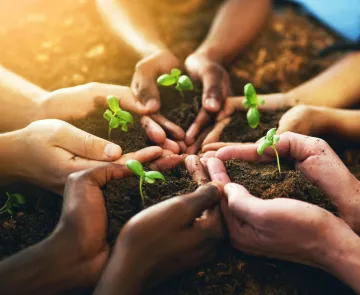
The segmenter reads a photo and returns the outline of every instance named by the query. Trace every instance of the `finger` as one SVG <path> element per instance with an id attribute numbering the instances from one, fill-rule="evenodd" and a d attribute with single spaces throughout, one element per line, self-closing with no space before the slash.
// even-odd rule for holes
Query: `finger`
<path id="1" fill-rule="evenodd" d="M 213 117 L 202 108 L 192 124 L 189 128 L 186 133 L 185 142 L 188 146 L 192 145 L 200 132 L 205 127 L 212 121 Z"/>
<path id="2" fill-rule="evenodd" d="M 59 147 L 77 156 L 93 160 L 106 161 L 113 161 L 120 158 L 122 151 L 121 147 L 115 144 L 101 138 L 97 137 L 75 127 L 67 123 L 63 122 L 58 126 L 58 130 L 54 139 L 54 144 Z"/>
<path id="3" fill-rule="evenodd" d="M 222 82 L 224 78 L 224 71 L 219 66 L 213 65 L 209 67 L 204 71 L 201 76 L 203 85 L 203 96 L 202 105 L 205 110 L 212 113 L 219 111 L 225 99 L 224 94 L 224 85 Z"/>
<path id="4" fill-rule="evenodd" d="M 134 94 L 141 103 L 149 110 L 153 113 L 159 110 L 160 106 L 160 95 L 156 83 L 155 78 L 152 73 L 148 73 L 143 69 L 139 67 L 134 74 L 132 81 L 131 88 Z"/>
<path id="5" fill-rule="evenodd" d="M 150 117 L 161 126 L 166 132 L 168 134 L 172 137 L 177 140 L 184 140 L 185 138 L 185 133 L 182 128 L 181 128 L 172 122 L 167 119 L 163 116 L 159 114 L 155 114 Z"/>
<path id="6" fill-rule="evenodd" d="M 207 153 L 205 152 L 212 151 L 216 151 L 223 147 L 236 145 L 241 143 L 238 142 L 215 142 L 207 144 L 202 147 L 202 152 Z"/>
<path id="7" fill-rule="evenodd" d="M 224 185 L 231 182 L 231 181 L 228 175 L 225 167 L 222 161 L 216 158 L 210 158 L 207 162 L 208 171 L 211 179 L 213 181 L 217 181 L 223 184 Z"/>
<path id="8" fill-rule="evenodd" d="M 224 193 L 227 199 L 227 208 L 232 215 L 238 219 L 246 222 L 250 224 L 254 223 L 259 213 L 263 207 L 263 203 L 264 201 L 251 195 L 243 186 L 235 183 L 227 183 L 224 188 Z"/>
<path id="9" fill-rule="evenodd" d="M 183 196 L 175 197 L 177 198 L 176 202 L 183 203 L 179 207 L 180 212 L 183 211 L 181 215 L 183 217 L 185 224 L 192 224 L 195 219 L 200 216 L 205 210 L 213 208 L 220 202 L 221 196 L 221 192 L 222 190 L 219 184 L 206 184 L 200 187 L 194 192 Z"/>
<path id="10" fill-rule="evenodd" d="M 225 118 L 225 119 L 215 124 L 214 128 L 211 131 L 204 140 L 202 144 L 203 145 L 219 141 L 221 135 L 223 131 L 230 122 L 231 120 L 231 118 Z"/>
<path id="11" fill-rule="evenodd" d="M 169 150 L 175 154 L 179 154 L 180 152 L 180 147 L 177 142 L 174 141 L 166 138 L 164 143 L 163 143 L 161 147 L 166 150 Z"/>
<path id="12" fill-rule="evenodd" d="M 164 130 L 154 121 L 149 117 L 147 116 L 143 116 L 145 117 L 141 118 L 141 123 L 142 127 L 145 131 L 149 139 L 153 142 L 159 145 L 165 144 L 164 143 L 166 138 L 166 134 Z"/>
<path id="13" fill-rule="evenodd" d="M 84 186 L 96 186 L 100 188 L 110 181 L 115 179 L 119 179 L 130 175 L 130 173 L 126 166 L 122 165 L 118 165 L 111 163 L 103 164 L 97 167 L 72 173 L 68 178 L 65 189 L 65 194 L 75 188 L 78 189 Z"/>
<path id="14" fill-rule="evenodd" d="M 203 185 L 209 182 L 206 172 L 201 162 L 199 157 L 194 155 L 190 155 L 185 158 L 185 166 L 187 170 L 191 176 L 193 180 L 193 181 L 197 182 L 198 185 Z"/>
<path id="15" fill-rule="evenodd" d="M 210 152 L 206 152 L 201 158 L 201 162 L 206 170 L 208 170 L 207 163 L 209 159 L 215 157 L 216 153 L 215 151 L 208 151 Z"/>
<path id="16" fill-rule="evenodd" d="M 192 145 L 187 148 L 186 153 L 189 154 L 194 154 L 198 152 L 201 148 L 203 142 L 207 135 L 211 132 L 212 128 L 212 126 L 211 126 L 206 129 L 198 136 L 196 140 Z"/>
<path id="17" fill-rule="evenodd" d="M 233 113 L 234 112 L 238 110 L 245 110 L 245 109 L 242 103 L 244 99 L 244 97 L 229 97 L 225 100 L 223 108 L 219 113 L 217 117 L 217 120 L 220 121 L 232 115 Z"/>
<path id="18" fill-rule="evenodd" d="M 187 147 L 184 141 L 176 141 L 180 148 L 181 153 L 185 153 L 185 152 L 187 148 Z"/>
<path id="19" fill-rule="evenodd" d="M 147 147 L 138 151 L 130 153 L 124 155 L 118 160 L 113 163 L 118 164 L 125 165 L 127 160 L 131 159 L 139 161 L 141 163 L 145 163 L 152 162 L 162 156 L 163 150 L 162 148 L 154 146 L 150 147 Z"/>
<path id="20" fill-rule="evenodd" d="M 225 237 L 225 229 L 223 225 L 222 218 L 219 206 L 214 207 L 216 208 L 209 209 L 205 211 L 201 217 L 196 219 L 193 224 L 193 228 L 196 229 L 201 232 L 206 234 L 209 237 L 217 239 L 220 239 Z M 197 237 L 195 237 L 195 239 L 199 237 L 199 232 L 196 232 Z"/>
<path id="21" fill-rule="evenodd" d="M 183 157 L 179 155 L 175 154 L 174 154 L 170 151 L 164 150 L 164 151 L 161 157 L 153 162 L 149 166 L 151 170 L 159 171 L 163 171 L 170 170 L 176 167 L 182 163 L 183 161 Z"/>

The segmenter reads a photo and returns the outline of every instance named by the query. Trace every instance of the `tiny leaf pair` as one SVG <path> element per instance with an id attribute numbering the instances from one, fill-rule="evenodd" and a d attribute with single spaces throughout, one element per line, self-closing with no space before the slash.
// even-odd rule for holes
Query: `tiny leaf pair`
<path id="1" fill-rule="evenodd" d="M 159 77 L 158 76 L 157 82 L 159 85 L 164 86 L 174 86 L 175 84 L 175 89 L 178 90 L 184 100 L 184 96 L 183 92 L 186 91 L 190 91 L 194 89 L 193 83 L 192 82 L 190 78 L 186 75 L 181 75 L 182 73 L 180 69 L 175 68 L 171 70 L 170 74 L 164 74 Z"/>
<path id="2" fill-rule="evenodd" d="M 249 83 L 245 85 L 244 90 L 245 100 L 244 98 L 243 104 L 245 108 L 249 109 L 247 113 L 247 117 L 248 123 L 251 128 L 257 128 L 260 122 L 260 114 L 258 108 L 258 106 L 264 105 L 265 101 L 262 99 L 257 97 L 257 95 L 254 86 L 250 83 Z"/>
<path id="3" fill-rule="evenodd" d="M 14 209 L 22 207 L 25 203 L 26 203 L 24 197 L 20 194 L 9 194 L 7 191 L 6 193 L 7 197 L 7 201 L 6 202 L 2 208 L 0 208 L 0 214 L 7 213 L 12 216 L 14 213 Z"/>
<path id="4" fill-rule="evenodd" d="M 280 136 L 278 135 L 276 135 L 276 128 L 273 128 L 269 130 L 264 138 L 263 138 L 258 147 L 257 152 L 260 155 L 262 155 L 264 151 L 267 147 L 271 147 L 275 152 L 277 160 L 278 169 L 280 174 L 281 174 L 281 170 L 280 165 L 279 156 L 275 145 L 279 142 L 280 138 Z"/>
<path id="5" fill-rule="evenodd" d="M 142 205 L 144 205 L 144 197 L 143 190 L 142 186 L 144 181 L 147 183 L 151 184 L 155 183 L 156 179 L 159 179 L 165 182 L 166 182 L 166 180 L 162 173 L 161 173 L 157 171 L 144 171 L 144 169 L 141 163 L 136 160 L 129 160 L 126 162 L 126 166 L 136 175 L 140 178 L 139 187 L 141 197 L 142 201 Z"/>
<path id="6" fill-rule="evenodd" d="M 112 129 L 117 129 L 115 128 L 121 127 L 122 132 L 127 132 L 128 130 L 128 124 L 133 124 L 133 117 L 130 112 L 123 111 L 120 107 L 118 98 L 110 94 L 107 98 L 109 109 L 106 110 L 103 115 L 104 119 L 106 119 L 109 123 L 108 135 L 108 139 L 110 140 L 111 134 Z"/>

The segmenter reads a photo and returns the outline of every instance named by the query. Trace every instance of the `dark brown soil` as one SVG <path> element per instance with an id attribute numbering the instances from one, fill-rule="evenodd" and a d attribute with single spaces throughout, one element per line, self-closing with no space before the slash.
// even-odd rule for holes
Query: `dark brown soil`
<path id="1" fill-rule="evenodd" d="M 94 2 L 87 0 L 71 0 L 57 1 L 57 10 L 48 0 L 19 0 L 12 9 L 16 15 L 8 15 L 10 3 L 6 1 L 0 4 L 0 42 L 7 45 L 0 48 L 0 62 L 13 71 L 50 90 L 93 81 L 129 85 L 137 57 L 124 42 L 117 41 L 105 26 L 96 11 Z M 229 69 L 235 94 L 242 95 L 243 85 L 250 80 L 263 93 L 286 91 L 310 78 L 336 60 L 338 56 L 320 59 L 316 56 L 318 51 L 334 41 L 334 36 L 300 13 L 285 9 L 277 12 L 262 35 L 243 53 L 232 64 Z M 321 271 L 289 263 L 247 256 L 235 251 L 225 244 L 214 261 L 164 283 L 148 294 L 186 295 L 275 294 L 353 294 L 342 283 Z M 25 215 L 14 217 L 12 221 L 7 215 L 0 216 L 0 259 L 36 243 L 51 233 L 60 214 L 61 198 L 37 188 L 19 184 L 0 189 L 0 202 L 5 201 L 5 191 L 22 193 L 27 199 Z M 307 182 L 299 172 L 293 170 L 293 164 L 282 162 L 283 172 L 280 177 L 275 164 L 251 164 L 229 160 L 226 164 L 231 179 L 244 185 L 255 195 L 263 198 L 288 197 L 309 201 L 335 213 L 335 208 L 328 203 L 322 193 L 313 185 Z M 157 22 L 167 43 L 181 59 L 195 49 L 206 33 L 219 1 L 212 5 L 207 5 L 206 9 L 190 18 L 175 17 L 166 14 L 157 16 Z M 109 241 L 113 242 L 124 223 L 141 209 L 137 178 L 109 182 L 104 191 L 109 219 Z M 200 94 L 187 92 L 184 105 L 177 92 L 170 89 L 162 89 L 162 113 L 185 129 L 190 125 L 199 108 Z M 168 180 L 166 184 L 145 185 L 145 192 L 149 198 L 146 207 L 173 196 L 193 191 L 197 186 L 182 167 L 165 174 Z M 240 112 L 233 115 L 233 120 L 225 130 L 221 140 L 228 141 L 256 141 L 269 129 L 277 125 L 280 113 L 262 114 L 262 124 L 258 130 L 250 129 L 246 123 L 245 113 Z M 125 153 L 139 149 L 149 145 L 137 119 L 127 134 L 113 130 L 112 140 L 121 145 Z M 100 137 L 107 138 L 107 124 L 102 117 L 103 109 L 92 117 L 73 124 Z M 344 157 L 356 176 L 360 176 L 360 159 L 356 153 L 350 155 L 345 152 Z M 171 27 L 162 25 L 171 22 Z M 30 3 L 40 3 L 39 7 Z"/>

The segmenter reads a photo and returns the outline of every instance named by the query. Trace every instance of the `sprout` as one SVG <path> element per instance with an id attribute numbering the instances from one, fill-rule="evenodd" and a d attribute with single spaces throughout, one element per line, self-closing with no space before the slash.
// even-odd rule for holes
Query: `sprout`
<path id="1" fill-rule="evenodd" d="M 110 140 L 111 134 L 112 129 L 115 129 L 121 126 L 121 130 L 124 132 L 128 132 L 128 124 L 133 124 L 133 116 L 128 112 L 122 110 L 119 105 L 119 101 L 118 98 L 112 95 L 107 96 L 107 100 L 109 108 L 104 112 L 103 116 L 109 123 L 108 135 L 108 139 Z"/>
<path id="2" fill-rule="evenodd" d="M 170 74 L 164 74 L 158 77 L 157 82 L 159 85 L 164 86 L 174 86 L 175 84 L 175 89 L 178 90 L 182 98 L 184 99 L 184 95 L 183 92 L 186 91 L 190 91 L 194 89 L 193 83 L 192 82 L 190 78 L 186 75 L 181 75 L 182 73 L 180 69 L 175 68 L 171 70 Z"/>
<path id="3" fill-rule="evenodd" d="M 245 98 L 243 102 L 244 107 L 249 109 L 247 113 L 247 118 L 249 126 L 254 129 L 258 127 L 260 120 L 260 114 L 258 108 L 259 106 L 264 105 L 265 101 L 262 99 L 257 97 L 257 95 L 254 86 L 250 83 L 249 83 L 245 85 L 244 90 Z"/>
<path id="4" fill-rule="evenodd" d="M 275 152 L 277 160 L 278 169 L 280 174 L 281 174 L 281 170 L 280 165 L 279 156 L 275 146 L 279 141 L 280 140 L 280 136 L 278 135 L 276 135 L 276 128 L 273 128 L 269 130 L 264 138 L 263 138 L 258 147 L 257 152 L 260 155 L 262 155 L 264 151 L 267 147 L 271 147 Z"/>
<path id="5" fill-rule="evenodd" d="M 144 198 L 142 186 L 145 179 L 145 182 L 151 184 L 155 183 L 155 179 L 160 179 L 165 182 L 166 182 L 166 180 L 162 173 L 161 173 L 157 171 L 144 171 L 142 164 L 139 161 L 135 160 L 129 160 L 126 162 L 126 166 L 136 175 L 140 178 L 139 187 L 141 197 L 142 201 L 142 205 L 144 205 Z"/>
<path id="6" fill-rule="evenodd" d="M 25 201 L 24 197 L 20 194 L 9 194 L 7 191 L 6 194 L 8 199 L 2 208 L 0 208 L 0 214 L 7 213 L 12 216 L 14 213 L 14 209 L 22 207 L 26 202 Z"/>

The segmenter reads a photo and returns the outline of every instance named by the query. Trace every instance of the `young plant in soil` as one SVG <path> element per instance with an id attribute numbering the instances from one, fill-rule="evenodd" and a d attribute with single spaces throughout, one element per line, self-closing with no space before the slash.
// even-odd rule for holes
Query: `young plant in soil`
<path id="1" fill-rule="evenodd" d="M 281 174 L 281 170 L 278 152 L 277 153 L 276 147 L 275 145 L 279 142 L 280 138 L 280 136 L 278 135 L 276 135 L 276 128 L 273 128 L 269 130 L 266 135 L 262 140 L 259 145 L 257 151 L 259 155 L 262 155 L 264 151 L 267 147 L 271 147 L 275 152 L 277 160 L 277 164 L 279 173 Z"/>
<path id="2" fill-rule="evenodd" d="M 243 105 L 248 109 L 247 116 L 247 120 L 250 127 L 254 129 L 257 128 L 260 122 L 260 113 L 258 109 L 259 106 L 264 105 L 265 101 L 262 99 L 257 97 L 257 95 L 254 86 L 250 83 L 249 83 L 244 86 L 244 92 L 245 98 L 243 102 Z"/>
<path id="3" fill-rule="evenodd" d="M 139 183 L 139 189 L 142 201 L 142 205 L 144 206 L 144 202 L 143 185 L 144 181 L 147 183 L 151 184 L 155 183 L 155 179 L 159 179 L 165 182 L 166 182 L 166 180 L 162 173 L 161 173 L 157 171 L 144 171 L 144 169 L 141 163 L 136 160 L 127 160 L 126 165 L 134 174 L 138 176 L 140 180 Z"/>
<path id="4" fill-rule="evenodd" d="M 157 82 L 159 85 L 163 86 L 167 86 L 167 87 L 175 85 L 175 89 L 178 90 L 183 100 L 184 100 L 184 96 L 183 92 L 186 91 L 190 91 L 194 89 L 193 83 L 192 82 L 190 78 L 186 75 L 181 75 L 182 73 L 180 69 L 174 68 L 173 68 L 170 73 L 171 74 L 164 74 L 158 77 Z"/>
<path id="5" fill-rule="evenodd" d="M 107 98 L 109 109 L 106 110 L 103 115 L 104 119 L 105 119 L 109 122 L 108 137 L 109 141 L 111 137 L 111 133 L 112 129 L 117 129 L 115 128 L 121 127 L 122 132 L 127 132 L 128 130 L 128 124 L 133 124 L 133 117 L 130 112 L 124 111 L 119 107 L 119 102 L 118 98 L 110 94 Z"/>
<path id="6" fill-rule="evenodd" d="M 0 215 L 6 213 L 7 213 L 12 216 L 13 216 L 14 212 L 15 209 L 20 208 L 25 204 L 25 200 L 23 196 L 20 194 L 11 194 L 7 192 L 6 191 L 7 199 L 7 200 L 2 208 L 0 208 Z"/>

